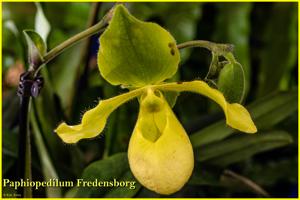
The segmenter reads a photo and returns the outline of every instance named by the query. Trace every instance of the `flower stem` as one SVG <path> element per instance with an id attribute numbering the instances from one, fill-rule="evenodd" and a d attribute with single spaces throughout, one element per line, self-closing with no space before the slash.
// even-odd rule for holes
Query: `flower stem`
<path id="1" fill-rule="evenodd" d="M 222 63 L 220 62 L 219 61 L 219 56 L 220 56 L 224 57 L 227 61 L 231 63 L 235 63 L 236 62 L 234 57 L 232 53 L 234 48 L 235 47 L 231 44 L 227 44 L 215 43 L 210 41 L 202 40 L 193 40 L 195 41 L 190 41 L 179 44 L 177 46 L 178 49 L 191 48 L 199 47 L 204 48 L 205 48 L 211 51 L 212 55 L 212 60 L 207 74 L 204 79 L 206 81 L 213 84 L 215 86 L 216 86 L 215 82 L 212 80 L 217 77 L 222 67 Z"/>
<path id="2" fill-rule="evenodd" d="M 101 21 L 87 29 L 79 33 L 68 39 L 51 50 L 47 53 L 45 54 L 44 59 L 39 67 L 37 71 L 39 70 L 41 66 L 47 63 L 60 54 L 66 49 L 70 47 L 79 41 L 83 39 L 91 36 L 97 33 L 102 33 L 105 29 L 112 17 L 113 9 L 113 7 L 102 19 Z"/>
<path id="3" fill-rule="evenodd" d="M 45 64 L 51 60 L 64 51 L 64 50 L 73 45 L 79 41 L 92 35 L 98 32 L 103 32 L 105 27 L 108 24 L 103 23 L 103 21 L 101 21 L 95 25 L 76 35 L 70 38 L 56 47 L 54 48 L 45 55 L 44 59 L 43 64 Z"/>
<path id="4" fill-rule="evenodd" d="M 232 52 L 234 46 L 231 44 L 221 44 L 208 41 L 204 40 L 193 40 L 195 41 L 190 41 L 182 43 L 177 45 L 177 48 L 180 49 L 188 48 L 199 47 L 205 48 L 217 54 L 218 55 L 224 55 L 228 53 L 228 52 Z"/>
<path id="5" fill-rule="evenodd" d="M 242 184 L 248 187 L 254 192 L 259 195 L 263 197 L 265 197 L 270 198 L 270 194 L 267 192 L 260 186 L 251 180 L 230 170 L 225 170 L 223 174 L 229 178 L 233 179 Z"/>

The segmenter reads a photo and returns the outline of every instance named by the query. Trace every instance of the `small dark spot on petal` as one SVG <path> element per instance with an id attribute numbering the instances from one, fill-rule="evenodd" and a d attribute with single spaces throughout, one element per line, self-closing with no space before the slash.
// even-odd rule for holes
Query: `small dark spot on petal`
<path id="1" fill-rule="evenodd" d="M 176 45 L 174 43 L 170 42 L 169 44 L 168 42 L 168 47 L 171 48 L 172 48 Z"/>
<path id="2" fill-rule="evenodd" d="M 178 81 L 177 84 L 182 84 L 183 82 L 182 81 Z"/>
<path id="3" fill-rule="evenodd" d="M 175 54 L 175 50 L 173 49 L 172 48 L 170 52 L 171 54 L 172 55 L 174 56 Z"/>

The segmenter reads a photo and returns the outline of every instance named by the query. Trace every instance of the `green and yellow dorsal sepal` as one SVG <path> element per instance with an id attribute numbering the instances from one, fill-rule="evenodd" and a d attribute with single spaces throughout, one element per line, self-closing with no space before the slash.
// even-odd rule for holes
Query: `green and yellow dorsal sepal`
<path id="1" fill-rule="evenodd" d="M 98 64 L 100 72 L 104 79 L 113 85 L 129 85 L 139 87 L 152 84 L 159 83 L 173 76 L 176 72 L 180 61 L 180 57 L 176 42 L 170 33 L 157 24 L 149 22 L 144 22 L 137 19 L 131 15 L 123 5 L 117 5 L 114 10 L 113 16 L 108 27 L 107 28 L 100 38 L 100 49 L 98 53 Z"/>

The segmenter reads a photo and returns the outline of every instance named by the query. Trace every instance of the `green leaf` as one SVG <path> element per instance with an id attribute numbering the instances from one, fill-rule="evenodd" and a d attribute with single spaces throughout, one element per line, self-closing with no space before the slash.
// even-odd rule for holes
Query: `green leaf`
<path id="1" fill-rule="evenodd" d="M 258 95 L 262 96 L 278 89 L 279 89 L 281 83 L 283 89 L 287 89 L 288 83 L 284 84 L 290 78 L 292 69 L 297 66 L 297 23 L 298 25 L 297 3 L 274 3 L 271 9 L 271 13 L 267 15 L 269 20 L 267 24 L 264 24 L 265 30 L 262 35 L 262 30 L 259 30 L 259 37 L 263 39 L 264 43 L 264 47 L 261 52 L 260 57 L 260 64 L 259 68 L 260 70 L 258 74 L 259 79 L 258 88 Z"/>
<path id="2" fill-rule="evenodd" d="M 265 129 L 274 125 L 278 123 L 297 110 L 297 106 L 298 100 L 296 91 L 292 91 L 290 92 L 281 92 L 264 97 L 249 105 L 248 109 L 254 121 L 257 126 L 258 130 Z M 237 131 L 225 125 L 224 119 L 197 132 L 192 134 L 190 137 L 192 143 L 195 148 L 209 143 L 221 140 L 229 136 Z"/>
<path id="3" fill-rule="evenodd" d="M 222 166 L 226 166 L 230 164 L 244 160 L 258 153 L 284 146 L 292 142 L 292 138 L 287 132 L 283 131 L 272 131 L 268 132 L 260 132 L 254 135 L 248 136 L 243 135 L 208 145 L 195 150 L 195 156 L 196 160 L 203 162 L 207 162 L 214 165 Z"/>
<path id="4" fill-rule="evenodd" d="M 242 67 L 239 63 L 235 62 L 234 63 L 230 63 L 225 65 L 223 69 L 220 72 L 218 79 L 218 89 L 222 92 L 225 97 L 226 100 L 231 103 L 241 103 L 243 100 L 245 92 L 245 81 L 244 72 Z"/>
<path id="5" fill-rule="evenodd" d="M 35 3 L 37 10 L 35 18 L 35 31 L 40 34 L 40 35 L 44 41 L 47 41 L 47 38 L 51 28 L 49 23 L 47 19 L 44 14 L 43 10 L 40 4 L 40 3 L 37 2 Z"/>
<path id="6" fill-rule="evenodd" d="M 151 23 L 143 22 L 131 16 L 123 5 L 119 5 L 115 7 L 114 15 L 109 26 L 100 38 L 100 49 L 98 55 L 98 64 L 101 75 L 109 82 L 114 85 L 124 84 L 125 85 L 142 86 L 160 82 L 171 77 L 176 73 L 180 59 L 179 51 L 176 46 L 176 42 L 169 32 L 168 32 L 157 24 Z"/>
<path id="7" fill-rule="evenodd" d="M 24 33 L 28 48 L 28 62 L 30 66 L 36 66 L 40 64 L 43 60 L 43 56 L 45 55 L 46 51 L 46 45 L 41 36 L 36 32 L 32 30 L 24 30 L 23 33 Z"/>
<path id="8" fill-rule="evenodd" d="M 297 90 L 291 90 L 293 91 L 285 92 L 280 92 L 272 94 L 260 99 L 253 103 L 249 105 L 249 109 L 252 113 L 254 117 L 256 123 L 259 129 L 263 130 L 264 129 L 268 129 L 282 121 L 292 114 L 298 110 L 298 97 Z"/>
<path id="9" fill-rule="evenodd" d="M 135 179 L 127 173 L 130 171 L 128 163 L 127 154 L 125 153 L 120 153 L 112 156 L 106 159 L 94 162 L 87 167 L 84 171 L 82 177 L 86 181 L 95 181 L 96 178 L 100 181 L 114 181 L 115 178 L 119 181 L 135 181 Z M 77 192 L 76 197 L 99 197 L 105 195 L 108 190 L 112 190 L 106 195 L 111 196 L 124 195 L 121 197 L 132 197 L 135 192 L 130 190 L 138 190 L 139 188 L 138 184 L 139 183 L 135 182 L 136 188 L 132 189 L 126 188 L 118 189 L 118 191 L 111 191 L 115 189 L 111 188 L 89 187 L 79 187 Z"/>
<path id="10" fill-rule="evenodd" d="M 54 167 L 51 159 L 41 134 L 40 129 L 38 126 L 35 114 L 32 112 L 30 112 L 30 120 L 32 127 L 32 131 L 40 160 L 41 164 L 42 164 L 42 168 L 44 179 L 45 180 L 55 179 L 59 179 L 59 178 L 56 171 Z M 57 187 L 47 187 L 45 188 L 47 197 L 53 197 L 57 198 L 61 197 L 61 188 Z"/>

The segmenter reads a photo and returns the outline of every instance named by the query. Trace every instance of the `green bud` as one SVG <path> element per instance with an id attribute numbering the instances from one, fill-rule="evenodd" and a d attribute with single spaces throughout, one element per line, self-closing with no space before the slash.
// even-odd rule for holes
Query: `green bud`
<path id="1" fill-rule="evenodd" d="M 230 63 L 225 65 L 223 69 L 221 70 L 218 79 L 218 83 L 217 81 L 218 88 L 223 94 L 226 100 L 231 103 L 240 103 L 243 101 L 245 90 L 245 81 L 244 72 L 242 66 L 237 62 L 233 62 L 235 63 Z"/>

